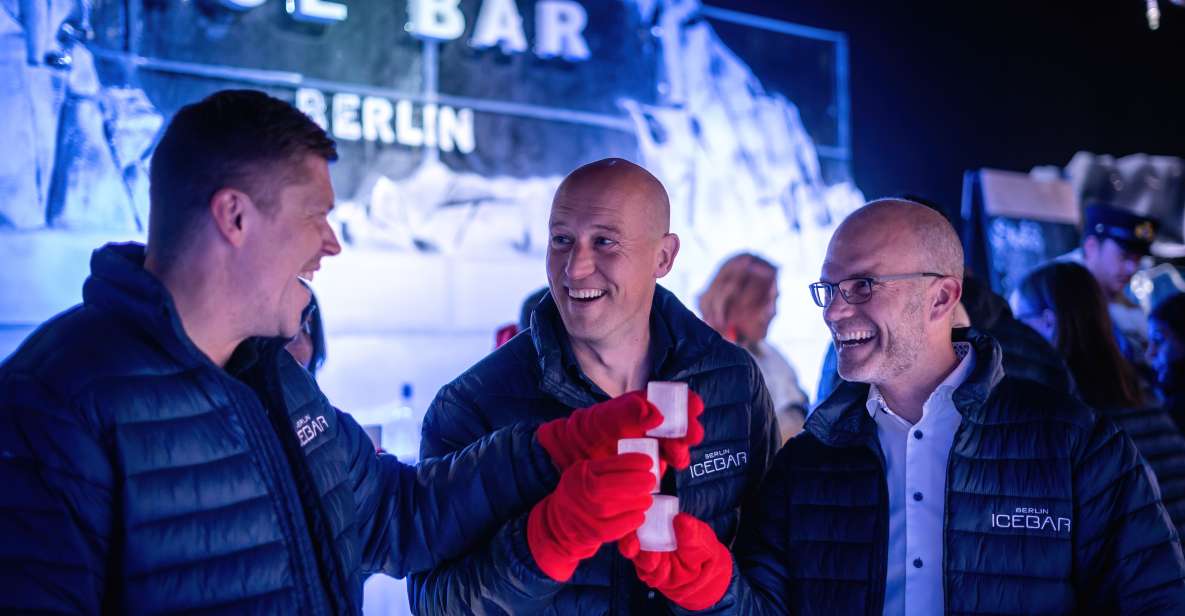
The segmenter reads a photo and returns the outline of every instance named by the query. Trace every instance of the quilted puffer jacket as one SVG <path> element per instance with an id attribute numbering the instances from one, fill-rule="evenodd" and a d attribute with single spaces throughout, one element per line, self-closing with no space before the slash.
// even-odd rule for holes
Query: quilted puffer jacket
<path id="1" fill-rule="evenodd" d="M 952 394 L 962 418 L 949 456 L 943 536 L 944 611 L 948 614 L 1185 614 L 1185 558 L 1153 477 L 1131 440 L 1110 421 L 1065 394 L 1029 380 L 1008 378 L 1002 369 L 998 344 L 988 336 L 971 334 L 978 362 L 969 379 Z M 875 423 L 866 410 L 867 384 L 845 383 L 807 419 L 806 432 L 790 440 L 779 454 L 762 490 L 757 510 L 744 521 L 734 551 L 737 564 L 729 591 L 711 611 L 724 614 L 883 614 L 888 542 L 888 500 L 883 458 Z"/>
<path id="2" fill-rule="evenodd" d="M 770 399 L 757 366 L 747 351 L 727 342 L 685 308 L 674 295 L 659 286 L 651 310 L 651 380 L 683 380 L 704 399 L 705 440 L 691 451 L 692 463 L 688 469 L 664 476 L 663 492 L 678 495 L 681 509 L 708 523 L 725 543 L 733 540 L 743 503 L 750 502 L 781 441 Z M 414 611 L 420 614 L 655 614 L 667 610 L 667 600 L 638 581 L 632 562 L 622 557 L 612 542 L 581 564 L 568 584 L 555 583 L 536 566 L 525 541 L 525 514 L 511 520 L 481 548 L 409 580 L 409 593 Z M 442 389 L 425 416 L 421 454 L 428 456 L 459 450 L 497 428 L 527 421 L 544 422 L 607 399 L 607 395 L 583 374 L 572 354 L 554 300 L 548 295 L 534 311 L 531 326 Z"/>
<path id="3" fill-rule="evenodd" d="M 186 336 L 167 290 L 143 268 L 144 247 L 132 244 L 107 246 L 95 252 L 83 302 L 40 327 L 0 368 L 0 613 L 162 614 L 171 613 L 298 614 L 360 614 L 362 573 L 380 571 L 399 576 L 433 567 L 496 529 L 496 522 L 518 514 L 554 488 L 557 472 L 528 427 L 511 427 L 449 457 L 413 469 L 376 452 L 358 423 L 329 404 L 306 372 L 283 349 L 284 340 L 247 340 L 224 369 L 212 364 Z M 509 480 L 498 469 L 514 463 L 516 474 Z"/>

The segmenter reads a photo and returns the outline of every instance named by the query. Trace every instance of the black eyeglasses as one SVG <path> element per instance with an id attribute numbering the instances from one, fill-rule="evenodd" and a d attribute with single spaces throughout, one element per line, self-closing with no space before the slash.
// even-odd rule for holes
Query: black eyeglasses
<path id="1" fill-rule="evenodd" d="M 825 308 L 833 301 L 837 289 L 847 303 L 851 304 L 858 304 L 866 302 L 871 298 L 874 284 L 891 281 L 922 277 L 930 277 L 945 278 L 943 274 L 925 272 L 880 276 L 853 277 L 834 283 L 820 281 L 809 285 L 812 297 L 817 306 Z"/>

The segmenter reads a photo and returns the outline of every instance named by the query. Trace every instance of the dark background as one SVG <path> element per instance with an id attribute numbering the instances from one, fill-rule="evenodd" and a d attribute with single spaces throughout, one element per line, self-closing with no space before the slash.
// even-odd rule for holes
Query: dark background
<path id="1" fill-rule="evenodd" d="M 1140 152 L 1185 157 L 1185 8 L 1161 0 L 1162 19 L 1159 31 L 1148 30 L 1143 0 L 1112 0 L 1104 2 L 853 2 L 842 0 L 799 0 L 775 2 L 752 0 L 707 1 L 708 4 L 847 33 L 849 39 L 854 179 L 869 198 L 905 192 L 927 196 L 958 212 L 963 170 L 989 167 L 1024 171 L 1041 164 L 1065 165 L 1077 150 L 1117 156 Z"/>

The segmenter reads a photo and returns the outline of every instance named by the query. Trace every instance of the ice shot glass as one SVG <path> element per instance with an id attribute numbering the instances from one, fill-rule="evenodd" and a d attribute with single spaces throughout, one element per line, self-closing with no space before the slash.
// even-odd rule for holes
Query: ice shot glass
<path id="1" fill-rule="evenodd" d="M 646 511 L 644 523 L 636 530 L 640 548 L 647 551 L 656 552 L 671 552 L 677 548 L 677 544 L 673 524 L 673 520 L 679 510 L 678 497 L 666 495 L 655 495 L 653 505 Z"/>
<path id="2" fill-rule="evenodd" d="M 642 453 L 647 455 L 651 458 L 652 464 L 652 472 L 655 477 L 655 486 L 651 493 L 658 493 L 661 480 L 659 472 L 659 444 L 657 439 L 644 437 L 642 438 L 632 438 L 620 439 L 618 442 L 617 454 L 632 453 Z"/>
<path id="3" fill-rule="evenodd" d="M 688 384 L 681 382 L 650 381 L 647 386 L 647 400 L 657 407 L 663 417 L 663 422 L 658 426 L 648 431 L 647 436 L 659 438 L 680 438 L 686 436 L 688 427 L 687 407 L 688 403 Z"/>

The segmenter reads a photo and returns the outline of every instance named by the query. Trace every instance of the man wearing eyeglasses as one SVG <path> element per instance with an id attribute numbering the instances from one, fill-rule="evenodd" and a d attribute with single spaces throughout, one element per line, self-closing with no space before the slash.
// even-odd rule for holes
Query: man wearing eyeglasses
<path id="1" fill-rule="evenodd" d="M 1159 497 L 1159 489 L 1127 435 L 1061 391 L 1003 374 L 1000 346 L 987 335 L 972 333 L 965 342 L 952 343 L 952 318 L 962 293 L 963 255 L 956 233 L 941 215 L 917 203 L 882 199 L 866 205 L 843 222 L 830 242 L 820 281 L 810 286 L 838 350 L 838 371 L 846 381 L 812 413 L 803 432 L 780 451 L 754 508 L 747 511 L 733 552 L 737 571 L 724 598 L 711 609 L 720 613 L 869 614 L 1012 613 L 1185 613 L 1185 558 Z"/>

